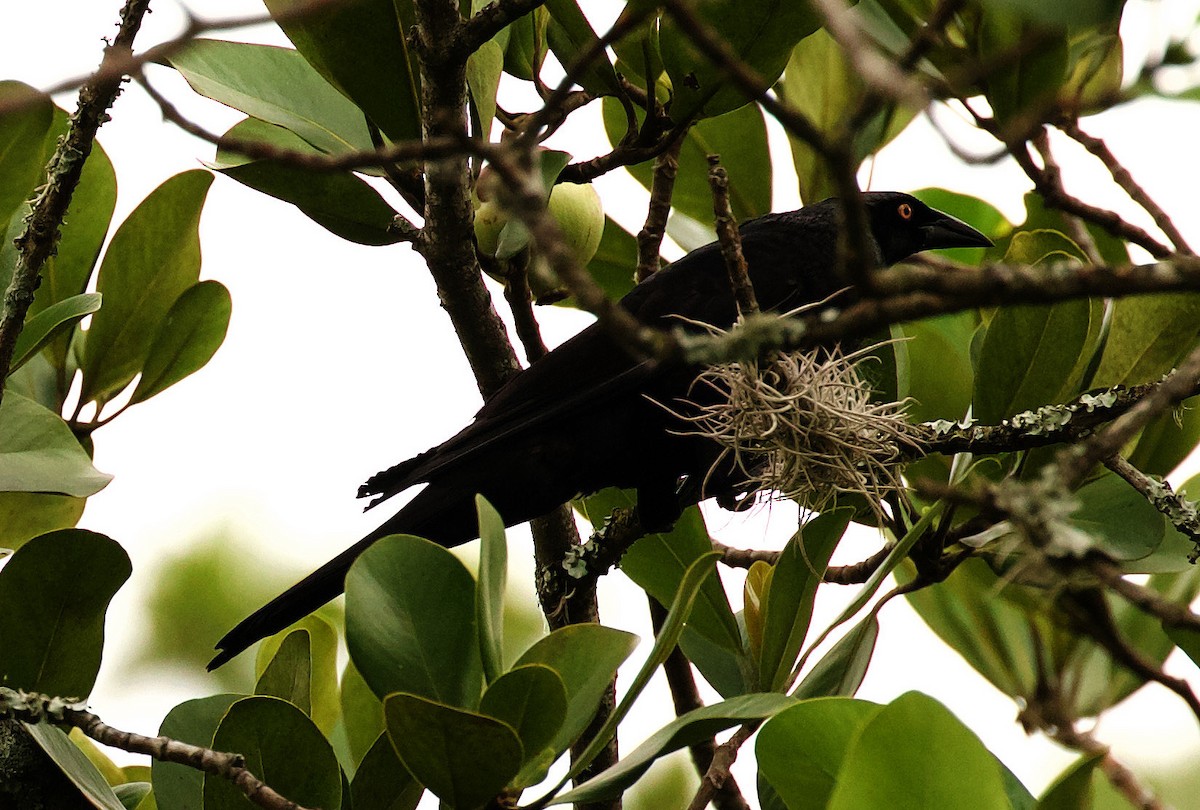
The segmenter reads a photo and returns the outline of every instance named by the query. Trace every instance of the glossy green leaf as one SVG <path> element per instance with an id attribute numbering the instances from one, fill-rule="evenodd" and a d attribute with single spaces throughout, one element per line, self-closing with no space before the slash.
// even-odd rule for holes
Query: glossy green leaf
<path id="1" fill-rule="evenodd" d="M 538 783 L 544 779 L 546 769 L 562 752 L 552 747 L 565 719 L 568 706 L 566 688 L 563 680 L 553 668 L 540 664 L 527 664 L 510 670 L 491 683 L 481 699 L 480 712 L 506 724 L 515 731 L 522 745 L 523 755 L 521 774 L 516 778 L 516 786 L 523 787 Z"/>
<path id="2" fill-rule="evenodd" d="M 552 748 L 561 751 L 572 745 L 594 717 L 600 701 L 617 670 L 637 646 L 638 640 L 634 635 L 601 625 L 575 624 L 555 630 L 534 644 L 515 663 L 514 668 L 532 664 L 543 664 L 556 671 L 565 686 L 568 704 L 565 721 L 556 735 Z"/>
<path id="3" fill-rule="evenodd" d="M 697 559 L 689 566 L 670 605 L 647 658 L 630 682 L 624 695 L 584 750 L 574 754 L 571 768 L 559 783 L 548 794 L 555 794 L 566 782 L 582 773 L 605 747 L 656 671 L 665 661 L 677 644 L 685 623 L 696 601 L 701 585 L 713 572 L 712 564 L 720 557 L 719 552 L 713 552 Z"/>
<path id="4" fill-rule="evenodd" d="M 149 804 L 143 809 L 143 802 L 153 802 L 152 793 L 152 784 L 148 781 L 131 781 L 115 786 L 112 790 L 126 810 L 149 810 Z"/>
<path id="5" fill-rule="evenodd" d="M 758 105 L 747 105 L 735 111 L 712 119 L 702 120 L 688 130 L 680 150 L 676 179 L 672 196 L 672 207 L 701 222 L 711 222 L 714 216 L 712 191 L 708 179 L 708 154 L 719 154 L 728 176 L 730 205 L 736 218 L 741 221 L 767 213 L 771 210 L 772 194 L 771 163 L 763 114 Z M 625 134 L 626 116 L 617 99 L 607 98 L 603 100 L 603 116 L 610 143 L 616 144 Z M 653 160 L 627 166 L 628 171 L 647 189 L 652 185 Z"/>
<path id="6" fill-rule="evenodd" d="M 310 638 L 308 630 L 300 628 L 287 633 L 257 679 L 253 694 L 276 697 L 285 700 L 311 717 L 312 660 Z"/>
<path id="7" fill-rule="evenodd" d="M 1129 385 L 1154 381 L 1173 368 L 1189 351 L 1200 329 L 1200 293 L 1178 293 L 1165 295 L 1125 297 L 1114 302 L 1108 336 L 1099 365 L 1092 381 L 1093 387 L 1106 387 L 1119 384 Z"/>
<path id="8" fill-rule="evenodd" d="M 13 391 L 8 391 L 0 405 L 0 492 L 56 493 L 80 497 L 88 497 L 103 488 L 113 477 L 95 469 L 89 457 L 60 416 Z"/>
<path id="9" fill-rule="evenodd" d="M 1166 625 L 1164 622 L 1163 630 L 1179 649 L 1183 651 L 1194 664 L 1200 664 L 1200 632 L 1187 628 Z"/>
<path id="10" fill-rule="evenodd" d="M 121 225 L 110 242 L 99 271 L 97 289 L 104 297 L 104 307 L 92 318 L 81 362 L 83 377 L 81 401 L 105 401 L 129 383 L 143 367 L 155 336 L 177 297 L 197 282 L 200 266 L 199 219 L 213 175 L 200 170 L 184 172 L 169 179 L 148 195 Z"/>
<path id="11" fill-rule="evenodd" d="M 186 701 L 172 708 L 159 727 L 159 735 L 202 747 L 211 747 L 214 733 L 229 707 L 244 696 L 232 694 L 221 694 L 208 697 Z M 204 773 L 188 766 L 155 759 L 150 763 L 158 810 L 181 810 L 203 807 Z"/>
<path id="12" fill-rule="evenodd" d="M 504 663 L 503 626 L 504 600 L 507 577 L 507 544 L 503 519 L 482 495 L 477 495 L 475 501 L 481 538 L 479 569 L 476 586 L 476 602 L 480 646 L 484 675 L 487 682 L 492 683 L 500 674 Z"/>
<path id="13" fill-rule="evenodd" d="M 45 162 L 43 147 L 45 136 L 53 121 L 54 107 L 50 97 L 21 82 L 8 80 L 0 82 L 0 105 L 6 106 L 6 113 L 0 119 L 0 222 L 7 222 L 11 215 L 32 196 L 33 189 L 43 181 Z"/>
<path id="14" fill-rule="evenodd" d="M 548 44 L 563 67 L 569 70 L 573 63 L 592 47 L 597 40 L 597 36 L 575 0 L 547 0 L 545 6 L 551 14 L 546 33 Z M 618 94 L 622 92 L 615 70 L 606 57 L 593 60 L 577 79 L 579 84 L 594 95 Z"/>
<path id="15" fill-rule="evenodd" d="M 1170 412 L 1161 415 L 1149 423 L 1143 430 L 1134 450 L 1127 455 L 1130 463 L 1144 473 L 1165 477 L 1174 471 L 1200 442 L 1200 400 L 1192 398 L 1183 402 Z"/>
<path id="16" fill-rule="evenodd" d="M 907 388 L 899 390 L 899 396 L 912 398 L 907 411 L 912 421 L 919 422 L 941 419 L 957 421 L 965 417 L 971 403 L 974 375 L 970 357 L 970 343 L 977 325 L 975 313 L 965 311 L 900 325 L 899 336 L 904 338 L 903 348 L 907 361 Z"/>
<path id="17" fill-rule="evenodd" d="M 549 13 L 544 6 L 535 9 L 531 12 L 520 17 L 509 26 L 510 35 L 504 54 L 504 71 L 522 80 L 532 81 L 534 74 L 539 71 L 547 52 L 546 28 L 549 22 Z"/>
<path id="18" fill-rule="evenodd" d="M 781 98 L 805 116 L 828 138 L 845 138 L 844 127 L 867 93 L 867 86 L 841 47 L 825 29 L 821 28 L 806 36 L 792 49 L 780 88 Z M 827 161 L 800 138 L 788 135 L 802 199 L 806 202 L 815 202 L 841 193 L 835 177 Z M 869 122 L 854 133 L 856 163 L 877 150 L 901 132 L 915 116 L 916 111 L 885 106 Z"/>
<path id="19" fill-rule="evenodd" d="M 36 743 L 54 762 L 63 773 L 97 810 L 125 810 L 120 800 L 98 769 L 63 731 L 46 723 L 21 724 Z"/>
<path id="20" fill-rule="evenodd" d="M 622 571 L 663 605 L 670 604 L 685 573 L 695 560 L 712 551 L 712 543 L 702 516 L 697 507 L 686 510 L 668 533 L 647 535 L 635 543 L 620 561 Z M 740 651 L 742 646 L 735 618 L 718 579 L 714 577 L 702 585 L 694 610 L 688 621 L 690 626 L 716 644 L 732 651 Z M 583 500 L 585 515 L 594 526 L 600 526 L 616 508 L 631 508 L 636 505 L 636 496 L 630 491 L 609 488 Z"/>
<path id="21" fill-rule="evenodd" d="M 75 296 L 54 304 L 29 318 L 17 340 L 13 356 L 11 370 L 15 371 L 64 330 L 72 327 L 86 316 L 100 309 L 102 296 L 97 293 L 87 293 Z"/>
<path id="22" fill-rule="evenodd" d="M 455 706 L 473 707 L 478 704 L 482 678 L 475 600 L 475 582 L 462 563 L 447 550 L 427 540 L 398 534 L 378 541 L 359 557 L 346 577 L 346 635 L 350 654 L 364 679 L 381 699 L 392 692 L 409 692 Z"/>
<path id="23" fill-rule="evenodd" d="M 831 697 L 849 697 L 854 695 L 864 678 L 872 656 L 879 632 L 878 614 L 871 613 L 839 640 L 800 683 L 792 694 L 798 698 Z"/>
<path id="24" fill-rule="evenodd" d="M 1037 25 L 1024 20 L 1011 8 L 991 10 L 980 18 L 978 42 L 978 57 L 983 60 L 998 59 L 996 69 L 989 72 L 984 87 L 986 97 L 1001 125 L 1008 124 L 1022 114 L 1043 115 L 1044 106 L 1053 103 L 1067 76 L 1069 52 L 1066 33 L 1040 30 Z M 1034 36 L 1043 37 L 1037 49 L 1020 49 L 1020 43 Z"/>
<path id="25" fill-rule="evenodd" d="M 555 798 L 552 804 L 596 802 L 616 797 L 641 777 L 657 759 L 701 740 L 708 739 L 727 729 L 747 723 L 775 716 L 796 704 L 794 699 L 775 693 L 752 693 L 738 696 L 722 702 L 693 710 L 675 719 L 653 734 L 616 764 L 599 775 L 570 791 Z"/>
<path id="26" fill-rule="evenodd" d="M 297 51 L 278 47 L 197 38 L 169 59 L 171 66 L 178 70 L 196 92 L 259 119 L 290 130 L 322 152 L 333 153 L 373 148 L 363 112 L 325 80 Z"/>
<path id="27" fill-rule="evenodd" d="M 934 588 L 925 588 L 904 596 L 935 633 L 1004 694 L 1018 698 L 1035 697 L 1038 681 L 1039 631 L 1043 637 L 1049 628 L 1031 626 L 1028 611 L 1017 602 L 1008 598 L 1009 590 L 1023 587 L 1002 582 L 983 560 L 969 559 L 956 568 L 949 578 Z M 909 562 L 896 571 L 900 583 L 911 581 L 915 572 Z"/>
<path id="28" fill-rule="evenodd" d="M 782 74 L 793 47 L 820 27 L 819 17 L 808 4 L 777 0 L 711 0 L 695 7 L 694 12 L 710 29 L 718 32 L 737 56 L 762 77 L 768 87 Z M 683 121 L 695 117 L 712 117 L 734 110 L 748 102 L 744 92 L 729 82 L 723 69 L 704 56 L 670 15 L 665 15 L 660 24 L 659 44 L 665 69 L 670 78 L 674 94 L 669 112 L 674 121 Z"/>
<path id="29" fill-rule="evenodd" d="M 364 756 L 350 784 L 350 794 L 354 810 L 415 810 L 424 792 L 424 788 L 407 770 L 399 758 L 386 732 L 381 732 Z"/>
<path id="30" fill-rule="evenodd" d="M 492 123 L 496 113 L 496 95 L 504 63 L 504 54 L 499 44 L 492 40 L 485 43 L 476 51 L 469 56 L 467 64 L 467 78 L 471 96 L 478 114 L 481 128 L 479 136 L 485 140 L 490 137 Z"/>
<path id="31" fill-rule="evenodd" d="M 18 549 L 0 572 L 0 614 L 6 618 L 0 624 L 0 649 L 5 650 L 0 662 L 0 686 L 67 697 L 84 698 L 89 694 L 98 672 L 103 648 L 105 612 L 112 597 L 130 576 L 131 566 L 128 555 L 116 542 L 101 534 L 75 529 L 65 529 L 36 538 Z"/>
<path id="32" fill-rule="evenodd" d="M 1165 529 L 1160 513 L 1148 500 L 1115 474 L 1107 473 L 1077 490 L 1076 495 L 1081 504 L 1071 518 L 1071 522 L 1092 536 L 1103 553 L 1115 560 L 1136 560 L 1147 556 L 1154 551 L 1163 540 Z"/>
<path id="33" fill-rule="evenodd" d="M 999 763 L 967 727 L 936 700 L 917 692 L 908 692 L 882 708 L 867 721 L 845 754 L 828 806 L 829 810 L 846 810 L 885 806 L 899 810 L 936 807 L 940 810 L 1010 810 Z"/>
<path id="34" fill-rule="evenodd" d="M 1104 752 L 1082 756 L 1056 778 L 1037 801 L 1036 810 L 1090 810 L 1094 806 L 1093 775 L 1106 756 Z"/>
<path id="35" fill-rule="evenodd" d="M 372 186 L 352 172 L 314 172 L 280 162 L 254 161 L 232 152 L 219 150 L 213 167 L 225 175 L 251 188 L 291 204 L 315 222 L 339 237 L 354 243 L 375 246 L 394 244 L 402 240 L 402 234 L 391 227 L 397 213 Z M 315 150 L 294 133 L 280 127 L 252 118 L 236 124 L 226 135 L 269 145 L 274 148 L 316 154 Z"/>
<path id="36" fill-rule="evenodd" d="M 288 702 L 270 697 L 255 696 L 240 699 L 228 708 L 213 737 L 212 748 L 222 751 L 236 751 L 245 757 L 245 768 L 268 781 L 272 788 L 302 806 L 335 810 L 341 806 L 342 798 L 341 772 L 332 749 L 320 731 L 304 713 Z M 204 810 L 239 810 L 251 806 L 241 789 L 223 776 L 206 773 L 203 779 Z"/>
<path id="37" fill-rule="evenodd" d="M 154 396 L 200 369 L 209 362 L 224 341 L 232 311 L 232 304 L 228 290 L 218 281 L 206 279 L 185 290 L 176 300 L 167 313 L 151 346 L 139 380 L 131 398 L 132 403 L 142 402 Z"/>
<path id="38" fill-rule="evenodd" d="M 343 723 L 351 759 L 356 764 L 360 762 L 379 736 L 384 730 L 382 703 L 375 695 L 355 667 L 352 660 L 348 660 L 342 674 L 339 693 Z"/>
<path id="39" fill-rule="evenodd" d="M 479 807 L 499 793 L 518 772 L 523 758 L 522 746 L 515 730 L 499 720 L 459 708 L 448 706 L 408 693 L 390 694 L 384 701 L 387 732 L 401 761 L 411 774 L 431 792 L 453 807 L 470 808 Z"/>
<path id="40" fill-rule="evenodd" d="M 1042 405 L 1061 402 L 1075 393 L 1084 368 L 1081 358 L 1090 354 L 1090 343 L 1102 316 L 1102 307 L 1082 299 L 1045 306 L 1006 307 L 998 310 L 987 327 L 975 372 L 974 395 L 974 415 L 984 423 L 994 424 L 1005 418 Z"/>
<path id="41" fill-rule="evenodd" d="M 1121 38 L 1115 31 L 1114 24 L 1114 33 L 1094 29 L 1081 36 L 1073 36 L 1070 46 L 1071 69 L 1067 80 L 1059 93 L 1064 104 L 1086 113 L 1101 112 L 1111 106 L 1113 99 L 1121 92 L 1124 75 L 1124 50 Z"/>
<path id="42" fill-rule="evenodd" d="M 754 753 L 762 776 L 788 808 L 825 807 L 833 791 L 845 756 L 862 727 L 883 708 L 877 704 L 844 698 L 819 698 L 801 702 L 774 716 L 758 732 Z"/>
<path id="43" fill-rule="evenodd" d="M 60 529 L 70 528 L 76 525 L 86 504 L 86 498 L 27 492 L 0 492 L 0 547 L 14 550 L 19 548 L 32 538 Z M 6 393 L 5 399 L 13 395 L 12 391 Z"/>
<path id="44" fill-rule="evenodd" d="M 847 527 L 851 514 L 849 510 L 831 510 L 806 523 L 785 546 L 774 568 L 765 606 L 762 647 L 759 658 L 760 688 L 764 691 L 779 691 L 786 687 L 808 631 L 817 590 L 832 554 Z"/>
<path id="45" fill-rule="evenodd" d="M 309 8 L 298 0 L 266 0 L 267 8 L 308 63 L 329 83 L 349 99 L 385 134 L 394 141 L 420 138 L 419 76 L 409 58 L 405 30 L 392 0 L 353 0 Z M 302 5 L 305 11 L 297 16 L 293 10 Z"/>

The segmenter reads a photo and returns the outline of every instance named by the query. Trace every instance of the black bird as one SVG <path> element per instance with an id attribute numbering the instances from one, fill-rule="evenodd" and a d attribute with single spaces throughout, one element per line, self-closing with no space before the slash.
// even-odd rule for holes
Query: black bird
<path id="1" fill-rule="evenodd" d="M 701 498 L 700 485 L 720 449 L 708 439 L 677 435 L 678 421 L 658 405 L 685 395 L 697 369 L 659 365 L 634 359 L 595 323 L 512 378 L 487 401 L 471 424 L 444 443 L 372 477 L 360 488 L 359 497 L 374 496 L 371 506 L 421 482 L 428 486 L 377 529 L 236 626 L 216 645 L 220 652 L 208 666 L 212 670 L 263 638 L 282 629 L 343 592 L 345 575 L 355 559 L 378 538 L 397 533 L 415 534 L 451 547 L 478 537 L 473 496 L 481 492 L 510 526 L 530 520 L 577 496 L 612 486 L 637 489 L 639 518 L 646 528 L 669 528 L 684 507 Z M 847 286 L 837 269 L 839 203 L 831 199 L 791 212 L 767 214 L 741 225 L 742 247 L 759 304 L 765 310 L 785 312 L 826 298 Z M 696 249 L 639 284 L 620 301 L 643 323 L 670 327 L 684 323 L 677 316 L 727 329 L 736 320 L 736 307 L 718 243 Z M 876 262 L 883 268 L 927 248 L 986 247 L 992 243 L 980 232 L 904 193 L 878 192 L 864 194 Z"/>

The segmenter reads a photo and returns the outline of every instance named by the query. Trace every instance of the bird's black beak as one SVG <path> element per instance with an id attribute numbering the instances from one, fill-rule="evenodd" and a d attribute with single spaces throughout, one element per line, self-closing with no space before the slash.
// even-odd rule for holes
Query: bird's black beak
<path id="1" fill-rule="evenodd" d="M 971 247 L 991 247 L 994 243 L 981 232 L 954 217 L 935 210 L 935 219 L 918 227 L 922 240 L 922 249 L 937 249 Z"/>

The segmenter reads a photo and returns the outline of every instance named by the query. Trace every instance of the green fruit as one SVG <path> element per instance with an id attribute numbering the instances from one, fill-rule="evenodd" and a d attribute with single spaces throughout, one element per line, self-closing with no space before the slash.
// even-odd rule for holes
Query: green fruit
<path id="1" fill-rule="evenodd" d="M 585 265 L 593 258 L 599 246 L 605 222 L 604 214 L 599 195 L 591 184 L 562 183 L 554 186 L 548 202 L 548 208 L 562 229 L 566 241 L 580 262 Z"/>
<path id="2" fill-rule="evenodd" d="M 494 200 L 489 200 L 482 203 L 475 213 L 474 228 L 477 242 L 480 252 L 489 256 L 494 256 L 498 246 L 501 231 L 509 220 L 509 213 Z"/>

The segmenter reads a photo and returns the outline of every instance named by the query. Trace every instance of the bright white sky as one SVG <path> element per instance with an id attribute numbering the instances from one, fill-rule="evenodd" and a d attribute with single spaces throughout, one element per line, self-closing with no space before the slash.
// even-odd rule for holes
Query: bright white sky
<path id="1" fill-rule="evenodd" d="M 116 476 L 108 488 L 91 499 L 81 525 L 111 535 L 131 553 L 135 575 L 112 604 L 106 657 L 110 662 L 134 655 L 139 636 L 137 608 L 155 575 L 155 565 L 213 527 L 228 525 L 262 544 L 246 552 L 245 566 L 316 566 L 376 525 L 352 496 L 364 477 L 445 439 L 472 418 L 479 396 L 427 273 L 406 245 L 388 249 L 354 246 L 332 236 L 291 208 L 220 177 L 213 183 L 202 224 L 204 277 L 218 279 L 231 290 L 235 311 L 227 340 L 215 359 L 200 373 L 124 415 L 97 435 L 96 466 Z M 1014 721 L 1017 708 L 942 646 L 903 603 L 883 610 L 881 642 L 860 697 L 884 702 L 912 688 L 927 691 L 948 705 L 1035 791 L 1072 758 L 1045 740 L 1027 738 Z M 1200 222 L 1195 213 L 1195 133 L 1200 131 L 1200 105 L 1139 102 L 1087 122 L 1087 131 L 1105 138 L 1145 187 L 1164 204 L 1193 244 L 1200 244 Z M 92 69 L 100 56 L 100 37 L 113 33 L 119 2 L 43 0 L 8 5 L 0 31 L 0 76 L 44 87 Z M 212 148 L 165 123 L 140 89 L 132 88 L 120 99 L 100 137 L 119 173 L 118 221 L 163 179 L 212 157 Z M 923 119 L 878 157 L 870 177 L 871 188 L 907 190 L 936 185 L 983 196 L 1019 222 L 1027 183 L 1014 166 L 968 167 L 956 161 Z M 1195 721 L 1166 691 L 1151 687 L 1104 720 L 1099 736 L 1133 764 L 1160 761 L 1200 744 Z M 91 702 L 113 726 L 153 734 L 168 708 L 207 689 L 202 680 L 167 682 L 156 673 L 118 682 L 116 666 L 106 666 Z M 1130 0 L 1125 31 L 1130 60 L 1193 27 L 1200 2 Z M 746 517 L 709 510 L 710 527 L 723 543 L 779 548 L 794 528 L 794 510 L 781 506 Z M 605 621 L 648 636 L 644 599 L 622 576 L 604 579 L 602 611 Z M 1059 149 L 1071 188 L 1123 211 L 1131 207 L 1080 150 Z M 645 211 L 645 192 L 621 171 L 596 181 L 608 212 L 634 229 Z M 184 112 L 221 132 L 241 115 L 196 98 L 171 72 L 157 68 L 153 76 Z M 596 110 L 587 110 L 556 141 L 584 158 L 607 150 Z M 669 704 L 663 686 L 641 702 L 636 725 L 622 732 L 624 751 L 667 720 Z M 177 33 L 182 18 L 177 6 L 157 4 L 138 41 L 144 47 Z M 587 315 L 541 310 L 545 339 L 555 345 L 588 323 Z M 191 10 L 210 19 L 261 12 L 252 0 L 197 0 Z M 514 581 L 530 586 L 529 546 L 522 531 L 513 543 Z M 877 538 L 863 537 L 846 544 L 835 561 L 854 562 L 877 548 Z M 792 180 L 776 182 L 775 210 L 798 207 Z M 816 624 L 833 617 L 846 595 L 834 591 L 819 601 Z M 282 43 L 281 35 L 265 27 L 228 34 L 229 38 Z M 1196 669 L 1180 657 L 1169 662 L 1172 672 L 1200 683 Z M 517 88 L 501 97 L 510 110 L 533 104 Z M 739 781 L 753 793 L 747 755 L 739 768 Z M 611 19 L 615 3 L 594 3 L 599 18 Z M 773 131 L 773 153 L 786 156 L 786 143 Z M 939 118 L 955 131 L 955 114 L 943 108 Z M 988 152 L 992 143 L 964 138 L 965 144 Z M 73 109 L 73 94 L 58 103 Z"/>

